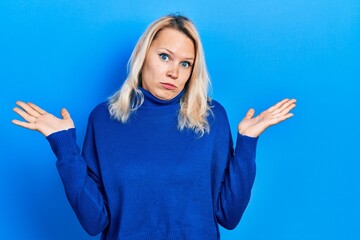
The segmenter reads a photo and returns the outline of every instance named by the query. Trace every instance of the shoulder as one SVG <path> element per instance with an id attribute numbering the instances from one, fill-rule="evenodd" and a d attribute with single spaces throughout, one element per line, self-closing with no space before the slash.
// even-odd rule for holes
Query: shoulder
<path id="1" fill-rule="evenodd" d="M 225 108 L 217 101 L 212 99 L 209 103 L 210 109 L 212 111 L 213 115 L 217 117 L 220 116 L 218 117 L 223 117 L 227 115 Z"/>
<path id="2" fill-rule="evenodd" d="M 215 100 L 211 100 L 209 104 L 211 113 L 210 113 L 209 117 L 211 118 L 210 122 L 218 123 L 222 125 L 225 124 L 227 125 L 228 123 L 228 119 L 226 111 L 224 107 L 219 102 Z"/>
<path id="3" fill-rule="evenodd" d="M 100 121 L 105 119 L 109 119 L 110 117 L 110 115 L 108 105 L 108 101 L 104 101 L 106 102 L 103 102 L 94 107 L 90 114 L 89 119 L 89 120 L 94 121 Z"/>

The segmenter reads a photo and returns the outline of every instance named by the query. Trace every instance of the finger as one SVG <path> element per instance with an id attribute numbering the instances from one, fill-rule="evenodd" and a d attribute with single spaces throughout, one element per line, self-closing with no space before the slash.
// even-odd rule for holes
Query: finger
<path id="1" fill-rule="evenodd" d="M 17 101 L 16 104 L 22 108 L 30 115 L 35 117 L 39 117 L 40 115 L 40 113 L 39 113 L 32 108 L 28 105 L 25 103 L 21 101 Z"/>
<path id="2" fill-rule="evenodd" d="M 24 122 L 17 120 L 12 120 L 12 123 L 16 125 L 21 126 L 21 127 L 33 130 L 35 130 L 35 128 L 33 124 L 31 123 Z"/>
<path id="3" fill-rule="evenodd" d="M 63 108 L 61 111 L 61 115 L 63 118 L 64 119 L 70 119 L 70 113 L 66 110 L 68 109 Z"/>
<path id="4" fill-rule="evenodd" d="M 268 109 L 267 111 L 272 112 L 279 107 L 284 103 L 290 100 L 286 98 L 287 99 L 284 99 Z"/>
<path id="5" fill-rule="evenodd" d="M 246 114 L 247 115 L 243 118 L 246 119 L 250 119 L 254 116 L 255 110 L 252 108 L 250 108 Z"/>
<path id="6" fill-rule="evenodd" d="M 32 116 L 20 109 L 16 107 L 14 108 L 13 109 L 14 113 L 15 112 L 28 122 L 33 122 L 37 119 L 36 118 Z"/>
<path id="7" fill-rule="evenodd" d="M 292 109 L 296 107 L 296 105 L 294 104 L 292 104 L 288 106 L 280 112 L 276 114 L 272 115 L 276 118 L 278 118 L 285 115 L 291 111 Z"/>
<path id="8" fill-rule="evenodd" d="M 28 102 L 28 105 L 36 111 L 42 115 L 46 114 L 47 112 L 36 105 L 30 102 Z"/>
<path id="9" fill-rule="evenodd" d="M 285 120 L 294 116 L 294 114 L 292 113 L 288 113 L 288 114 L 281 116 L 277 118 L 275 118 L 271 120 L 270 125 L 274 125 L 279 123 Z"/>
<path id="10" fill-rule="evenodd" d="M 283 111 L 285 109 L 292 104 L 293 104 L 297 101 L 295 99 L 291 99 L 293 100 L 290 100 L 286 102 L 285 102 L 271 113 L 276 114 Z"/>
<path id="11" fill-rule="evenodd" d="M 289 118 L 294 116 L 294 114 L 293 113 L 289 113 L 285 115 L 278 118 L 278 123 L 283 121 Z"/>

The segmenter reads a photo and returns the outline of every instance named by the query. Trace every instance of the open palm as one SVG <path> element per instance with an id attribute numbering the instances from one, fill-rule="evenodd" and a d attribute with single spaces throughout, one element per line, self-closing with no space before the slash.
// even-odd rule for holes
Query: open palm
<path id="1" fill-rule="evenodd" d="M 270 126 L 274 125 L 287 119 L 293 116 L 293 114 L 288 112 L 296 106 L 295 104 L 296 100 L 294 99 L 288 100 L 290 99 L 284 99 L 268 109 L 264 111 L 257 116 L 253 117 L 255 112 L 254 109 L 250 109 L 247 113 L 243 120 L 238 124 L 238 130 L 240 134 L 252 137 L 257 137 Z"/>
<path id="2" fill-rule="evenodd" d="M 16 107 L 12 109 L 26 121 L 12 120 L 13 123 L 19 126 L 32 130 L 36 130 L 40 132 L 45 136 L 47 136 L 55 132 L 72 128 L 74 128 L 74 124 L 70 116 L 69 112 L 65 109 L 61 110 L 62 119 L 58 118 L 42 109 L 36 105 L 32 103 L 25 103 L 21 101 L 17 101 L 16 103 L 20 108 Z"/>

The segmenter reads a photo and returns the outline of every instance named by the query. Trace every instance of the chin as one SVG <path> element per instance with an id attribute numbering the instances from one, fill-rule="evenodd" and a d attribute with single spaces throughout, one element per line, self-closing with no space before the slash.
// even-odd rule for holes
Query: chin
<path id="1" fill-rule="evenodd" d="M 175 96 L 171 96 L 165 95 L 167 96 L 162 95 L 164 96 L 159 97 L 159 99 L 164 100 L 170 100 Z"/>
<path id="2" fill-rule="evenodd" d="M 162 100 L 169 100 L 173 99 L 176 95 L 177 94 L 161 94 L 157 95 L 158 98 Z"/>

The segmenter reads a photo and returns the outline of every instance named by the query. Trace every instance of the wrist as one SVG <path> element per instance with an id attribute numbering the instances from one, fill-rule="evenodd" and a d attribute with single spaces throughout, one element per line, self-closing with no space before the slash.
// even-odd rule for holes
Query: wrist
<path id="1" fill-rule="evenodd" d="M 249 132 L 241 132 L 239 131 L 238 133 L 243 136 L 252 137 L 250 138 L 255 138 L 259 137 L 260 134 L 257 134 Z"/>

